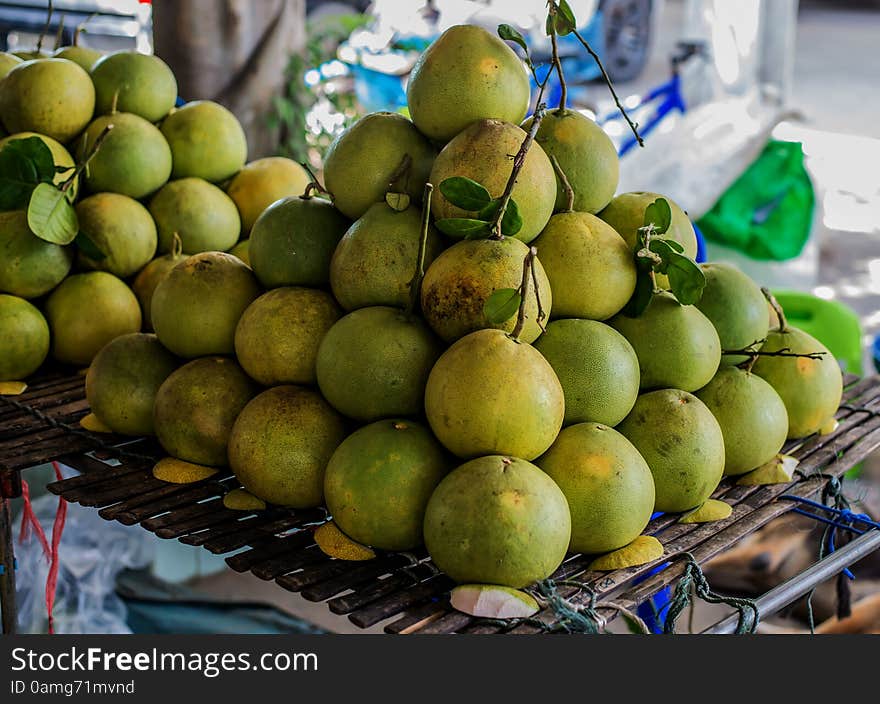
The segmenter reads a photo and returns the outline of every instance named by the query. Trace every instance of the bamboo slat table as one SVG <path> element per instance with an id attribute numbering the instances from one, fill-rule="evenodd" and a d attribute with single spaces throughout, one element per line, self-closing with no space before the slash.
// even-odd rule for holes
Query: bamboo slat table
<path id="1" fill-rule="evenodd" d="M 50 373 L 33 380 L 27 391 L 19 397 L 0 397 L 0 488 L 5 496 L 16 496 L 20 471 L 55 459 L 80 471 L 81 475 L 49 484 L 47 489 L 71 502 L 97 509 L 101 518 L 129 525 L 137 524 L 158 536 L 227 555 L 226 561 L 234 571 L 248 571 L 310 601 L 324 601 L 332 613 L 344 615 L 363 629 L 384 622 L 387 633 L 527 633 L 545 630 L 533 623 L 502 624 L 471 617 L 451 609 L 447 600 L 452 581 L 437 570 L 424 550 L 407 553 L 383 553 L 368 562 L 354 563 L 330 559 L 313 543 L 313 528 L 328 519 L 324 509 L 298 510 L 274 507 L 256 511 L 234 511 L 223 507 L 222 496 L 240 485 L 229 471 L 189 485 L 168 484 L 152 477 L 151 464 L 163 453 L 153 440 L 94 434 L 80 430 L 78 422 L 89 410 L 84 395 L 84 376 Z M 687 551 L 701 564 L 794 506 L 789 501 L 776 499 L 784 493 L 810 498 L 822 489 L 829 475 L 840 476 L 880 446 L 880 376 L 857 380 L 850 377 L 838 416 L 839 426 L 833 433 L 787 444 L 786 451 L 800 459 L 800 478 L 792 483 L 758 487 L 738 486 L 725 479 L 713 496 L 733 505 L 730 518 L 710 524 L 680 524 L 677 515 L 662 515 L 651 522 L 645 532 L 655 535 L 665 547 L 664 558 L 642 566 L 603 573 L 587 571 L 590 556 L 571 554 L 552 577 L 556 580 L 571 580 L 588 587 L 599 599 L 632 609 L 678 579 L 685 566 L 676 560 L 657 573 L 655 569 Z M 11 600 L 9 586 L 14 577 L 8 521 L 8 501 L 0 514 L 0 530 L 8 537 L 0 542 L 6 568 L 0 579 L 5 612 Z M 559 591 L 575 603 L 587 597 L 567 582 Z M 557 616 L 546 608 L 537 619 L 551 626 Z M 7 613 L 3 629 L 13 626 Z M 120 450 L 100 449 L 110 444 Z"/>

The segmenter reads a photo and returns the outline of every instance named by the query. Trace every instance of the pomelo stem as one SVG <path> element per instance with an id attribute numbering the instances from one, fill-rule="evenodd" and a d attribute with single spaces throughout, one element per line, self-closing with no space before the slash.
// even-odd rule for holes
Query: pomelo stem
<path id="1" fill-rule="evenodd" d="M 778 332 L 785 332 L 787 329 L 787 321 L 782 307 L 767 287 L 762 287 L 761 290 L 766 299 L 777 315 L 779 322 Z"/>
<path id="2" fill-rule="evenodd" d="M 58 50 L 61 46 L 65 21 L 65 15 L 62 13 L 55 39 L 54 50 Z"/>
<path id="3" fill-rule="evenodd" d="M 88 154 L 76 167 L 73 174 L 64 181 L 60 188 L 61 192 L 66 192 L 78 176 L 83 172 L 90 161 L 98 152 L 114 125 L 111 123 L 106 126 L 99 135 Z"/>
<path id="4" fill-rule="evenodd" d="M 528 252 L 524 258 L 523 263 L 522 279 L 519 289 L 521 299 L 517 314 L 517 320 L 511 336 L 518 341 L 524 327 L 525 321 L 525 309 L 527 300 L 529 281 L 531 277 L 535 285 L 536 295 L 538 290 L 536 277 L 534 273 L 534 260 L 537 254 L 537 248 L 531 245 Z M 539 318 L 541 317 L 540 304 L 539 302 Z"/>
<path id="5" fill-rule="evenodd" d="M 391 176 L 388 185 L 389 191 L 394 189 L 395 184 L 404 176 L 409 176 L 412 160 L 409 154 L 405 153 L 400 163 Z M 404 192 L 406 189 L 406 184 L 404 184 Z"/>
<path id="6" fill-rule="evenodd" d="M 551 72 L 555 70 L 559 78 L 561 91 L 559 103 L 557 109 L 557 113 L 564 113 L 567 100 L 567 87 L 565 81 L 558 50 L 557 34 L 555 28 L 555 23 L 552 23 L 551 40 L 552 53 L 551 66 Z M 556 1 L 551 0 L 548 4 L 548 14 L 554 17 L 557 13 L 558 9 Z"/>
<path id="7" fill-rule="evenodd" d="M 432 183 L 426 183 L 424 188 L 421 227 L 421 233 L 417 258 L 416 270 L 409 284 L 410 290 L 410 299 L 406 311 L 407 315 L 412 315 L 419 303 L 420 291 L 421 284 L 425 274 L 424 267 L 424 263 L 426 251 L 428 231 L 430 226 L 430 216 L 431 202 L 433 187 Z"/>
<path id="8" fill-rule="evenodd" d="M 181 237 L 180 237 L 178 232 L 173 232 L 172 247 L 171 253 L 173 258 L 177 258 L 182 254 L 183 250 Z"/>
<path id="9" fill-rule="evenodd" d="M 48 0 L 46 23 L 38 39 L 36 46 L 36 54 L 40 54 L 42 50 L 42 46 L 45 36 L 49 31 L 54 10 L 53 0 Z"/>
<path id="10" fill-rule="evenodd" d="M 77 26 L 73 37 L 72 46 L 77 47 L 78 45 L 80 34 L 86 31 L 86 25 L 100 13 L 93 13 L 85 20 Z"/>
<path id="11" fill-rule="evenodd" d="M 307 200 L 313 197 L 312 194 L 313 191 L 330 196 L 331 200 L 333 199 L 332 194 L 323 187 L 309 165 L 305 162 L 300 162 L 300 164 L 306 171 L 309 175 L 311 180 L 307 185 L 303 193 L 300 197 L 302 199 Z"/>
<path id="12" fill-rule="evenodd" d="M 574 192 L 567 177 L 558 162 L 554 154 L 550 158 L 554 169 L 562 184 L 565 195 L 566 205 L 564 212 L 573 212 Z"/>

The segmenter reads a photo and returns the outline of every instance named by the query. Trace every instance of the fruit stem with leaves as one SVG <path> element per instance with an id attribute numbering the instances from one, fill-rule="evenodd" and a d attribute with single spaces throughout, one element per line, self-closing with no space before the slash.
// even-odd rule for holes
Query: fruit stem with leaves
<path id="1" fill-rule="evenodd" d="M 787 321 L 782 307 L 767 287 L 762 287 L 761 290 L 764 296 L 776 314 L 779 322 L 778 331 L 784 333 L 787 329 Z"/>
<path id="2" fill-rule="evenodd" d="M 86 157 L 76 166 L 74 173 L 70 176 L 60 185 L 60 190 L 66 194 L 77 178 L 85 169 L 90 161 L 97 154 L 107 137 L 114 127 L 112 123 L 104 128 L 95 141 Z"/>
<path id="3" fill-rule="evenodd" d="M 410 299 L 406 310 L 407 316 L 412 316 L 417 308 L 419 301 L 421 284 L 425 274 L 425 269 L 424 265 L 427 245 L 427 240 L 430 223 L 430 214 L 433 185 L 428 182 L 424 187 L 420 238 L 416 269 L 413 277 L 409 283 L 410 293 Z"/>
<path id="4" fill-rule="evenodd" d="M 550 159 L 554 169 L 562 184 L 565 197 L 566 206 L 564 212 L 573 212 L 574 195 L 575 195 L 572 187 L 563 170 L 556 159 L 555 155 L 550 155 Z"/>
<path id="5" fill-rule="evenodd" d="M 528 252 L 524 258 L 522 278 L 519 290 L 521 299 L 517 313 L 517 318 L 516 323 L 511 335 L 514 339 L 518 341 L 525 324 L 525 311 L 527 300 L 529 281 L 531 279 L 535 287 L 536 299 L 538 307 L 537 322 L 538 320 L 539 326 L 545 315 L 541 306 L 536 275 L 534 271 L 534 262 L 537 255 L 537 248 L 531 245 Z"/>

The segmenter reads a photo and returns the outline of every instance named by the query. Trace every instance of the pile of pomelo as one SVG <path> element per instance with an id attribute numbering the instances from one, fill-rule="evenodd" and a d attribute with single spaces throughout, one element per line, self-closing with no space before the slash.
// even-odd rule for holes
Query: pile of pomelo
<path id="1" fill-rule="evenodd" d="M 681 207 L 655 193 L 617 193 L 619 163 L 611 141 L 594 122 L 577 111 L 549 108 L 524 158 L 505 213 L 499 203 L 530 125 L 528 76 L 522 62 L 504 42 L 476 26 L 450 28 L 420 58 L 407 85 L 411 118 L 389 113 L 368 114 L 340 135 L 327 151 L 321 187 L 265 161 L 244 168 L 244 144 L 233 120 L 215 104 L 191 104 L 165 117 L 175 99 L 170 73 L 167 93 L 121 77 L 164 71 L 157 59 L 127 55 L 99 60 L 90 75 L 69 62 L 42 59 L 16 66 L 0 86 L 0 109 L 10 131 L 51 129 L 19 119 L 14 87 L 44 67 L 61 66 L 82 83 L 82 119 L 58 135 L 70 146 L 109 119 L 127 126 L 130 144 L 100 151 L 82 186 L 81 221 L 125 268 L 70 277 L 45 302 L 59 359 L 85 364 L 101 345 L 105 293 L 87 278 L 102 276 L 128 294 L 124 278 L 131 277 L 156 334 L 126 334 L 101 349 L 88 369 L 87 394 L 94 414 L 114 432 L 155 435 L 172 459 L 157 466 L 157 476 L 192 479 L 229 466 L 242 485 L 228 506 L 327 507 L 334 523 L 317 541 L 334 555 L 368 559 L 377 550 L 412 550 L 424 544 L 437 566 L 458 582 L 518 589 L 551 575 L 570 551 L 606 556 L 596 566 L 619 566 L 647 559 L 640 535 L 654 512 L 690 512 L 690 521 L 711 517 L 707 502 L 723 476 L 759 472 L 754 481 L 777 480 L 783 442 L 823 430 L 831 423 L 842 393 L 838 363 L 819 342 L 775 317 L 761 289 L 742 272 L 726 264 L 702 264 L 704 287 L 697 303 L 685 306 L 667 289 L 678 273 L 652 274 L 649 304 L 634 317 L 625 310 L 636 293 L 647 212 L 665 202 L 664 248 L 695 257 L 695 231 Z M 8 214 L 3 229 L 0 286 L 17 296 L 44 296 L 67 275 L 73 252 L 35 253 L 32 287 L 16 285 L 25 275 L 14 241 L 45 249 L 27 230 L 20 214 Z M 6 297 L 3 339 L 48 336 L 41 314 L 20 298 Z M 503 614 L 511 602 L 470 587 L 453 600 L 462 608 Z M 241 233 L 249 234 L 249 263 L 228 252 Z M 141 316 L 132 299 L 130 317 L 112 333 L 137 331 Z M 175 232 L 189 257 L 169 254 Z M 484 226 L 495 215 L 513 237 Z M 63 351 L 93 341 L 81 354 Z M 226 193 L 214 185 L 232 177 Z"/>

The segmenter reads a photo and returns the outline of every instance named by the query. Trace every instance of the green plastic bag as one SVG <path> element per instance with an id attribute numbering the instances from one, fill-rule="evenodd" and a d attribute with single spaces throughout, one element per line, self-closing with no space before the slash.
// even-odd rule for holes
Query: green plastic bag
<path id="1" fill-rule="evenodd" d="M 803 164 L 803 152 L 801 143 L 770 140 L 759 156 L 697 223 L 706 239 L 736 249 L 754 259 L 784 261 L 798 256 L 807 242 L 811 227 L 815 198 L 812 184 Z"/>

